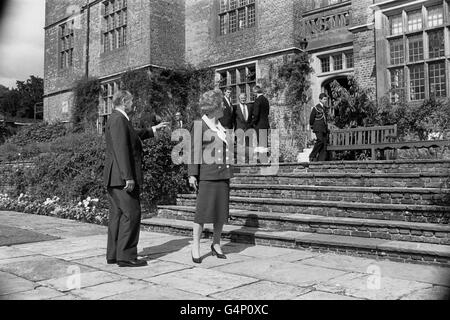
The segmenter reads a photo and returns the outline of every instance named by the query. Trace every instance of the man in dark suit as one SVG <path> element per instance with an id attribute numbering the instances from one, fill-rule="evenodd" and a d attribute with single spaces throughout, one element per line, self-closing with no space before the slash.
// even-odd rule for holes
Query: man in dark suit
<path id="1" fill-rule="evenodd" d="M 254 92 L 257 97 L 253 105 L 252 114 L 251 125 L 256 131 L 257 139 L 257 143 L 258 147 L 263 148 L 267 148 L 268 144 L 267 145 L 268 130 L 270 129 L 269 118 L 270 107 L 268 99 L 263 95 L 263 89 L 259 86 L 254 86 Z M 266 130 L 267 134 L 263 136 L 265 141 L 260 141 L 260 130 Z"/>
<path id="2" fill-rule="evenodd" d="M 223 105 L 224 106 L 223 115 L 219 120 L 222 125 L 225 129 L 232 129 L 234 128 L 235 118 L 235 110 L 233 105 L 232 104 L 231 99 L 232 89 L 228 87 L 227 87 L 224 92 Z"/>
<path id="3" fill-rule="evenodd" d="M 325 93 L 321 93 L 319 97 L 319 104 L 313 107 L 312 111 L 310 115 L 310 125 L 313 131 L 316 136 L 316 142 L 314 147 L 309 157 L 310 162 L 319 161 L 326 161 L 327 156 L 327 152 L 326 148 L 327 144 L 328 126 L 327 121 L 327 116 L 325 107 L 328 101 L 328 97 Z"/>
<path id="4" fill-rule="evenodd" d="M 135 131 L 130 120 L 131 115 L 136 111 L 133 105 L 133 96 L 127 91 L 120 90 L 113 97 L 114 110 L 107 123 L 105 135 L 106 145 L 106 155 L 104 171 L 104 184 L 107 188 L 110 205 L 110 211 L 108 231 L 107 258 L 107 264 L 117 264 L 121 267 L 136 267 L 145 266 L 147 262 L 137 259 L 137 248 L 139 237 L 141 215 L 140 200 L 140 189 L 143 183 L 142 164 L 142 140 L 153 137 L 157 130 L 166 127 L 167 123 L 161 123 L 149 129 Z"/>

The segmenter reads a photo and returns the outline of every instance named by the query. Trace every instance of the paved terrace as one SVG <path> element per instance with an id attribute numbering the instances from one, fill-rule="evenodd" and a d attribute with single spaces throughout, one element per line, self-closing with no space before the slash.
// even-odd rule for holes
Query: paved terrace
<path id="1" fill-rule="evenodd" d="M 262 300 L 266 299 L 281 300 L 342 300 L 365 299 L 389 300 L 398 299 L 449 299 L 450 268 L 375 260 L 327 253 L 223 242 L 223 250 L 228 256 L 228 260 L 220 260 L 209 255 L 210 240 L 202 240 L 202 253 L 206 255 L 201 265 L 193 265 L 190 256 L 190 238 L 142 231 L 139 249 L 139 254 L 150 262 L 146 268 L 123 268 L 105 263 L 106 227 L 49 217 L 0 211 L 0 300 L 12 299 L 79 300 L 83 299 L 96 300 L 100 299 L 115 300 L 193 300 L 215 299 L 228 300 Z"/>

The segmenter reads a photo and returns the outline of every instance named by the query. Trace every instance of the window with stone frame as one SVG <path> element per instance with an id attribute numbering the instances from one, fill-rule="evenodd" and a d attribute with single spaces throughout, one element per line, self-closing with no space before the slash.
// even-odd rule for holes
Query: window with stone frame
<path id="1" fill-rule="evenodd" d="M 342 70 L 343 68 L 343 54 L 341 53 L 342 54 L 333 55 L 333 70 Z"/>
<path id="2" fill-rule="evenodd" d="M 122 47 L 126 46 L 127 42 L 127 22 L 128 18 L 127 13 L 127 0 L 109 0 L 103 2 L 103 23 L 104 25 L 102 37 L 103 45 L 103 52 L 107 52 L 115 50 Z"/>
<path id="3" fill-rule="evenodd" d="M 120 89 L 120 83 L 117 81 L 110 81 L 112 82 L 105 83 L 101 85 L 101 94 L 99 108 L 99 112 L 98 129 L 99 133 L 104 132 L 104 127 L 110 114 L 112 113 L 113 109 L 113 97 L 116 92 Z"/>
<path id="4" fill-rule="evenodd" d="M 429 31 L 428 34 L 428 42 L 429 58 L 437 58 L 445 56 L 445 46 L 444 29 L 438 29 L 440 30 Z"/>
<path id="5" fill-rule="evenodd" d="M 416 11 L 409 12 L 407 13 L 408 19 L 408 31 L 411 32 L 418 31 L 422 30 L 423 26 L 422 15 L 422 10 L 418 10 Z"/>
<path id="6" fill-rule="evenodd" d="M 328 56 L 326 57 L 320 58 L 321 65 L 321 69 L 322 73 L 330 72 L 331 71 L 330 62 L 330 57 Z"/>
<path id="7" fill-rule="evenodd" d="M 59 46 L 59 65 L 60 69 L 65 69 L 69 68 L 73 66 L 74 41 L 74 19 L 64 23 L 59 26 L 59 37 L 60 41 Z"/>
<path id="8" fill-rule="evenodd" d="M 219 82 L 219 86 L 222 91 L 229 86 L 232 90 L 232 94 L 231 99 L 232 104 L 238 104 L 238 98 L 241 93 L 245 93 L 247 97 L 247 102 L 252 102 L 256 99 L 253 93 L 253 89 L 256 84 L 256 64 L 249 64 L 247 65 L 233 67 L 217 71 L 220 78 Z"/>
<path id="9" fill-rule="evenodd" d="M 348 69 L 353 68 L 354 68 L 354 57 L 353 52 L 346 52 L 345 55 L 346 61 L 346 65 Z"/>
<path id="10" fill-rule="evenodd" d="M 423 34 L 418 34 L 420 35 L 409 36 L 408 39 L 409 62 L 414 62 L 419 61 L 424 59 Z"/>
<path id="11" fill-rule="evenodd" d="M 425 78 L 424 67 L 423 63 L 418 65 L 413 65 L 409 67 L 410 79 L 410 100 L 413 101 L 421 100 L 425 99 Z"/>
<path id="12" fill-rule="evenodd" d="M 396 85 L 392 86 L 396 78 L 404 78 L 404 101 L 415 101 L 437 97 L 448 97 L 449 92 L 450 64 L 448 53 L 450 46 L 450 30 L 448 24 L 450 20 L 450 0 L 437 0 L 423 2 L 420 8 L 416 3 L 413 11 L 409 8 L 404 8 L 394 16 L 386 16 L 388 23 L 385 30 L 389 35 L 385 37 L 388 42 L 387 57 L 390 62 L 387 69 L 391 83 L 391 90 L 395 89 L 391 98 L 394 102 L 397 96 L 403 96 L 397 93 Z M 405 71 L 397 71 L 401 69 Z"/>
<path id="13" fill-rule="evenodd" d="M 445 61 L 441 61 L 437 62 L 433 62 L 428 65 L 429 77 L 429 83 L 430 97 L 434 97 L 439 98 L 447 96 L 447 91 L 446 87 L 447 85 L 445 69 Z"/>
<path id="14" fill-rule="evenodd" d="M 398 35 L 403 33 L 403 19 L 402 15 L 397 15 L 389 18 L 390 30 L 390 34 L 393 35 Z"/>
<path id="15" fill-rule="evenodd" d="M 401 68 L 397 68 L 393 69 L 390 70 L 390 82 L 391 92 L 390 90 L 391 97 L 391 101 L 392 103 L 396 103 L 400 101 L 404 98 L 405 92 L 405 84 L 404 69 L 402 66 Z"/>
<path id="16" fill-rule="evenodd" d="M 256 23 L 256 7 L 255 0 L 219 0 L 219 31 L 220 35 L 224 35 L 248 28 L 254 27 Z"/>
<path id="17" fill-rule="evenodd" d="M 389 41 L 390 53 L 390 63 L 393 65 L 400 64 L 404 62 L 405 52 L 404 47 L 404 43 L 403 38 L 398 38 L 400 39 L 394 39 Z"/>
<path id="18" fill-rule="evenodd" d="M 439 6 L 431 7 L 427 8 L 427 25 L 430 29 L 432 27 L 437 27 L 443 25 L 444 21 L 444 13 L 443 6 L 441 5 Z"/>

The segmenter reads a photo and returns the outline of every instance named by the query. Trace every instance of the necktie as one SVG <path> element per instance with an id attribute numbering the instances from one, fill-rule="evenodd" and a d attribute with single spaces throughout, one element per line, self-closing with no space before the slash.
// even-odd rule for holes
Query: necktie
<path id="1" fill-rule="evenodd" d="M 242 105 L 243 110 L 244 118 L 247 122 L 248 119 L 248 114 L 246 105 Z"/>

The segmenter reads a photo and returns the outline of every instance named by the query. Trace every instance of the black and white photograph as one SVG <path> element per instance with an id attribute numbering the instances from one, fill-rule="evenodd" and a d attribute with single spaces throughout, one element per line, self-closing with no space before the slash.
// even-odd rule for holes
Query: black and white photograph
<path id="1" fill-rule="evenodd" d="M 166 319 L 258 319 L 281 319 L 282 304 L 298 311 L 306 301 L 368 301 L 419 300 L 448 301 L 450 292 L 450 0 L 3 0 L 0 4 L 0 300 L 39 300 L 52 301 L 113 300 L 175 302 L 147 307 L 166 313 Z"/>

